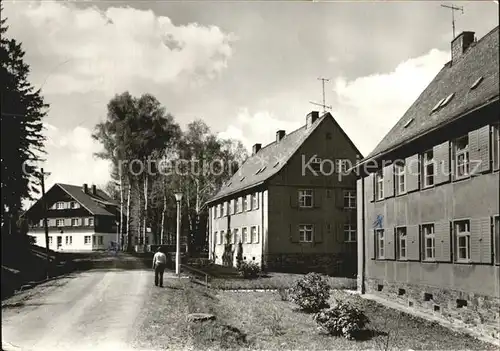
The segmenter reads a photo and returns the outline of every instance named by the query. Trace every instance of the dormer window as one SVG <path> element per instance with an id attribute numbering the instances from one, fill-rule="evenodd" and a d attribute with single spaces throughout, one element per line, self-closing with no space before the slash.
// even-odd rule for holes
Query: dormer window
<path id="1" fill-rule="evenodd" d="M 444 107 L 445 106 L 450 102 L 453 97 L 454 97 L 455 93 L 450 93 L 452 94 L 448 95 L 441 105 L 440 107 Z"/>
<path id="2" fill-rule="evenodd" d="M 471 85 L 470 89 L 473 90 L 482 82 L 483 78 L 484 77 L 480 77 Z"/>
<path id="3" fill-rule="evenodd" d="M 445 98 L 444 98 L 440 100 L 433 108 L 431 112 L 431 113 L 436 111 L 441 105 L 444 102 Z"/>
<path id="4" fill-rule="evenodd" d="M 64 204 L 65 206 L 64 202 L 57 202 L 56 204 L 56 208 L 57 210 L 61 210 L 65 208 Z"/>

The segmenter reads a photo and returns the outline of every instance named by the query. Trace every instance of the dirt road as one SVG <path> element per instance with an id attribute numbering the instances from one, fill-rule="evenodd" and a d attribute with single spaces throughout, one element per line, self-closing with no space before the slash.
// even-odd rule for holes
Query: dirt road
<path id="1" fill-rule="evenodd" d="M 140 312 L 150 295 L 160 289 L 153 284 L 152 270 L 106 270 L 108 271 L 89 271 L 58 280 L 46 286 L 45 290 L 35 294 L 28 299 L 8 304 L 2 308 L 2 344 L 5 349 L 42 351 L 73 350 L 131 350 L 136 326 L 141 323 Z M 166 271 L 166 280 L 171 279 Z M 43 285 L 34 289 L 44 289 Z"/>

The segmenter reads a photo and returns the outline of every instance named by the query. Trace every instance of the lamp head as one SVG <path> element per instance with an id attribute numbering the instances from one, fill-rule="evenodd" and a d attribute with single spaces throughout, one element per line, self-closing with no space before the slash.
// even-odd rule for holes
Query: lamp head
<path id="1" fill-rule="evenodd" d="M 177 202 L 180 202 L 182 199 L 183 194 L 180 192 L 176 192 L 175 194 L 175 198 Z"/>

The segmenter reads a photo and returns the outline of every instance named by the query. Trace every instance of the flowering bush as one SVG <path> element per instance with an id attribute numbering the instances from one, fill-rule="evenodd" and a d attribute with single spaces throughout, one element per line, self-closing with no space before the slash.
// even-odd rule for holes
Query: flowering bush
<path id="1" fill-rule="evenodd" d="M 357 332 L 363 329 L 369 321 L 364 312 L 359 309 L 344 302 L 339 302 L 334 306 L 319 312 L 314 315 L 314 319 L 324 331 L 332 335 L 341 335 L 349 339 L 354 339 Z"/>
<path id="2" fill-rule="evenodd" d="M 327 301 L 330 295 L 330 289 L 324 278 L 319 273 L 309 273 L 303 278 L 297 281 L 292 287 L 289 292 L 290 301 L 295 303 L 303 310 L 309 312 L 316 312 L 328 306 Z"/>
<path id="3" fill-rule="evenodd" d="M 258 277 L 260 270 L 260 268 L 258 264 L 254 262 L 246 262 L 244 261 L 240 263 L 238 270 L 240 275 L 244 278 L 254 278 Z"/>

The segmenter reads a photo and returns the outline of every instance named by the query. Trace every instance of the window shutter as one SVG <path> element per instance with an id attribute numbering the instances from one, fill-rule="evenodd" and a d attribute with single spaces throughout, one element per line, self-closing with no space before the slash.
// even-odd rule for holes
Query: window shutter
<path id="1" fill-rule="evenodd" d="M 344 208 L 344 189 L 340 188 L 334 188 L 335 202 L 335 206 L 339 208 Z"/>
<path id="2" fill-rule="evenodd" d="M 479 155 L 480 164 L 479 168 L 480 172 L 484 172 L 489 171 L 491 167 L 490 160 L 490 130 L 489 125 L 483 127 L 478 130 L 478 144 L 479 150 L 478 157 Z"/>
<path id="3" fill-rule="evenodd" d="M 406 239 L 407 253 L 407 260 L 418 261 L 420 258 L 420 244 L 419 225 L 412 225 L 407 227 L 407 235 Z"/>
<path id="4" fill-rule="evenodd" d="M 480 155 L 478 135 L 478 130 L 473 130 L 468 133 L 469 145 L 469 153 L 470 171 L 472 175 L 479 175 L 480 171 L 480 165 L 478 165 L 478 162 L 480 162 Z"/>
<path id="5" fill-rule="evenodd" d="M 450 143 L 447 141 L 443 143 L 435 146 L 434 145 L 433 151 L 434 161 L 434 165 L 435 169 L 434 172 L 435 176 L 434 183 L 437 185 L 449 181 L 450 177 Z"/>
<path id="6" fill-rule="evenodd" d="M 406 190 L 407 192 L 414 191 L 419 189 L 419 168 L 420 170 L 419 163 L 419 156 L 420 155 L 416 154 L 406 158 L 405 163 L 405 174 Z"/>
<path id="7" fill-rule="evenodd" d="M 289 228 L 290 240 L 292 243 L 298 243 L 299 241 L 299 236 L 298 227 L 295 225 L 289 224 Z"/>
<path id="8" fill-rule="evenodd" d="M 384 184 L 384 198 L 386 198 L 394 196 L 394 165 L 392 164 L 385 167 L 384 166 L 383 174 L 384 180 L 383 178 Z"/>
<path id="9" fill-rule="evenodd" d="M 495 250 L 495 262 L 496 264 L 500 264 L 500 223 L 498 215 L 495 219 L 495 217 L 493 218 L 494 224 L 494 232 Z"/>
<path id="10" fill-rule="evenodd" d="M 374 175 L 375 174 L 371 173 L 366 177 L 364 178 L 365 186 L 365 195 L 367 199 L 371 202 L 375 201 L 374 200 L 375 195 L 374 192 Z"/>
<path id="11" fill-rule="evenodd" d="M 476 263 L 492 264 L 492 253 L 491 230 L 490 217 L 484 217 L 482 218 L 477 218 L 471 219 L 470 224 L 470 249 L 471 261 Z"/>
<path id="12" fill-rule="evenodd" d="M 395 239 L 396 241 L 395 229 L 394 227 L 391 231 L 390 228 L 384 228 L 384 258 L 390 260 L 394 260 L 395 258 L 395 246 L 396 244 Z"/>
<path id="13" fill-rule="evenodd" d="M 65 226 L 70 226 L 72 225 L 71 221 L 72 222 L 71 218 L 65 218 L 64 220 Z"/>
<path id="14" fill-rule="evenodd" d="M 293 208 L 298 208 L 298 202 L 299 192 L 297 189 L 293 189 L 292 187 L 292 192 L 290 195 L 290 207 Z"/>
<path id="15" fill-rule="evenodd" d="M 315 223 L 313 231 L 313 239 L 315 243 L 322 243 L 323 241 L 323 230 L 325 225 L 322 220 L 321 222 Z"/>
<path id="16" fill-rule="evenodd" d="M 256 242 L 254 243 L 259 243 L 260 235 L 260 226 L 256 226 Z"/>
<path id="17" fill-rule="evenodd" d="M 371 259 L 375 259 L 376 257 L 375 251 L 376 239 L 376 233 L 374 229 L 369 231 L 371 234 L 368 238 L 367 242 L 369 247 L 370 257 Z"/>
<path id="18" fill-rule="evenodd" d="M 450 222 L 446 221 L 435 223 L 435 253 L 436 261 L 441 262 L 451 262 L 451 239 Z"/>
<path id="19" fill-rule="evenodd" d="M 54 219 L 48 219 L 48 226 L 52 227 L 56 226 L 56 220 Z"/>
<path id="20" fill-rule="evenodd" d="M 324 189 L 316 188 L 317 189 L 313 189 L 313 207 L 316 208 L 320 208 L 322 205 L 322 197 Z"/>

